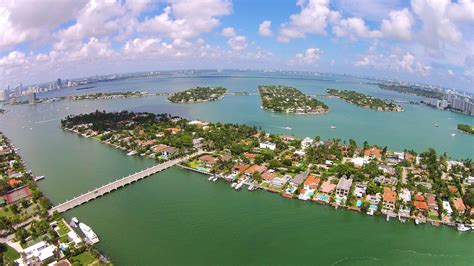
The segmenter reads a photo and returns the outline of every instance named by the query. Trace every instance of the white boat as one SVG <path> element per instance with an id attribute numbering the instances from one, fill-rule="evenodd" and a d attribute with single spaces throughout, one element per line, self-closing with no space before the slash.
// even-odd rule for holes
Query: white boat
<path id="1" fill-rule="evenodd" d="M 37 181 L 44 179 L 45 177 L 43 174 L 42 176 L 38 176 L 34 177 L 34 180 Z"/>
<path id="2" fill-rule="evenodd" d="M 471 230 L 471 228 L 470 227 L 465 225 L 466 224 L 458 224 L 457 226 L 457 230 L 460 232 L 466 232 Z"/>
<path id="3" fill-rule="evenodd" d="M 336 129 L 336 126 L 332 125 L 329 127 L 332 129 Z"/>
<path id="4" fill-rule="evenodd" d="M 242 187 L 244 183 L 242 182 L 243 183 L 239 183 L 235 186 L 235 190 L 238 190 Z"/>
<path id="5" fill-rule="evenodd" d="M 452 133 L 451 136 L 456 136 L 456 134 L 454 133 Z"/>
<path id="6" fill-rule="evenodd" d="M 218 180 L 218 176 L 216 176 L 211 180 L 214 182 L 216 182 Z"/>
<path id="7" fill-rule="evenodd" d="M 439 124 L 435 123 L 434 124 L 435 127 L 439 127 Z"/>
<path id="8" fill-rule="evenodd" d="M 211 181 L 214 177 L 215 176 L 210 176 L 208 179 L 208 181 Z"/>
<path id="9" fill-rule="evenodd" d="M 234 182 L 234 183 L 231 184 L 231 188 L 236 188 L 234 187 L 238 184 Z"/>
<path id="10" fill-rule="evenodd" d="M 70 225 L 73 227 L 77 227 L 79 222 L 78 218 L 74 217 L 71 219 Z"/>
<path id="11" fill-rule="evenodd" d="M 99 238 L 97 236 L 90 227 L 83 223 L 79 223 L 79 227 L 89 241 L 94 244 L 99 242 Z"/>
<path id="12" fill-rule="evenodd" d="M 415 219 L 415 224 L 417 225 L 421 224 L 420 223 L 419 219 Z"/>
<path id="13" fill-rule="evenodd" d="M 290 127 L 284 127 L 284 129 L 289 130 L 293 129 Z"/>
<path id="14" fill-rule="evenodd" d="M 127 153 L 127 156 L 132 156 L 138 153 L 135 151 L 129 151 L 131 152 Z"/>
<path id="15" fill-rule="evenodd" d="M 252 185 L 251 184 L 248 188 L 249 192 L 250 191 L 254 190 L 254 186 Z"/>

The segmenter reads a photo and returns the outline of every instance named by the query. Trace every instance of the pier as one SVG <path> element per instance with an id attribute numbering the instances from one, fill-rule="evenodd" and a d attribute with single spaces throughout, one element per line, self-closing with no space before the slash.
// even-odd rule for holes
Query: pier
<path id="1" fill-rule="evenodd" d="M 160 172 L 188 159 L 205 153 L 206 152 L 201 150 L 196 153 L 162 163 L 163 164 L 156 165 L 141 171 L 122 178 L 118 179 L 93 190 L 76 197 L 72 199 L 52 207 L 49 211 L 50 215 L 56 211 L 61 213 L 74 208 L 104 195 L 111 192 L 124 187 L 133 183 L 141 180 L 156 173 Z"/>

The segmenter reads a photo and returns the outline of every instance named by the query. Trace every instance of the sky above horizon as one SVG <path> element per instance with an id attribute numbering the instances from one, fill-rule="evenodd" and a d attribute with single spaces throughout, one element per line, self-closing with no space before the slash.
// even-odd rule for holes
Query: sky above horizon
<path id="1" fill-rule="evenodd" d="M 332 0 L 160 0 L 50 0 L 46 1 L 0 0 L 0 89 L 20 83 L 31 84 L 55 80 L 114 73 L 161 70 L 222 68 L 243 69 L 277 69 L 343 73 L 426 83 L 473 92 L 474 70 L 474 0 Z"/>

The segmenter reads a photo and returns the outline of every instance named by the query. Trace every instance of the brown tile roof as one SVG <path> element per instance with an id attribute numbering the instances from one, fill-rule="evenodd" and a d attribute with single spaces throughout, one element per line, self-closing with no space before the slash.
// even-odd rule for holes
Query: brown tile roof
<path id="1" fill-rule="evenodd" d="M 426 202 L 420 201 L 415 201 L 414 204 L 415 207 L 419 209 L 422 209 L 427 210 L 428 208 L 428 206 Z"/>
<path id="2" fill-rule="evenodd" d="M 204 155 L 200 157 L 199 156 L 199 160 L 210 165 L 212 165 L 216 163 L 217 161 L 218 160 L 214 157 L 210 155 Z"/>
<path id="3" fill-rule="evenodd" d="M 371 148 L 364 150 L 364 155 L 367 156 L 371 156 L 379 158 L 381 157 L 381 150 L 379 148 L 375 147 L 371 147 Z"/>
<path id="4" fill-rule="evenodd" d="M 275 178 L 275 174 L 267 171 L 268 172 L 266 172 L 262 174 L 262 178 L 266 180 L 273 180 L 271 179 Z"/>
<path id="5" fill-rule="evenodd" d="M 312 175 L 309 175 L 305 181 L 304 180 L 304 184 L 309 186 L 309 187 L 314 189 L 315 188 L 319 185 L 320 181 L 320 179 Z"/>
<path id="6" fill-rule="evenodd" d="M 384 188 L 384 193 L 383 197 L 384 201 L 395 203 L 396 202 L 396 198 L 397 194 L 395 190 L 394 192 L 391 188 L 385 187 Z"/>
<path id="7" fill-rule="evenodd" d="M 454 206 L 457 211 L 464 211 L 466 210 L 466 206 L 464 204 L 463 200 L 461 198 L 455 197 L 453 200 Z"/>
<path id="8" fill-rule="evenodd" d="M 247 174 L 253 174 L 257 172 L 260 173 L 262 173 L 267 170 L 267 167 L 259 165 L 252 165 L 252 166 L 248 168 L 245 172 Z"/>

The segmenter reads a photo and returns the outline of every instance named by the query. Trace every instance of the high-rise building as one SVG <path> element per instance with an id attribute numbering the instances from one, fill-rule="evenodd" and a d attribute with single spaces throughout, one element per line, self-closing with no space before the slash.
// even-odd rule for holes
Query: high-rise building
<path id="1" fill-rule="evenodd" d="M 7 101 L 9 98 L 9 93 L 10 93 L 8 89 L 3 89 L 5 90 L 0 90 L 0 101 Z"/>
<path id="2" fill-rule="evenodd" d="M 33 104 L 36 103 L 36 93 L 34 92 L 30 94 L 29 95 L 29 104 Z"/>
<path id="3" fill-rule="evenodd" d="M 60 78 L 58 78 L 57 81 L 57 87 L 58 89 L 62 88 L 62 82 Z"/>

